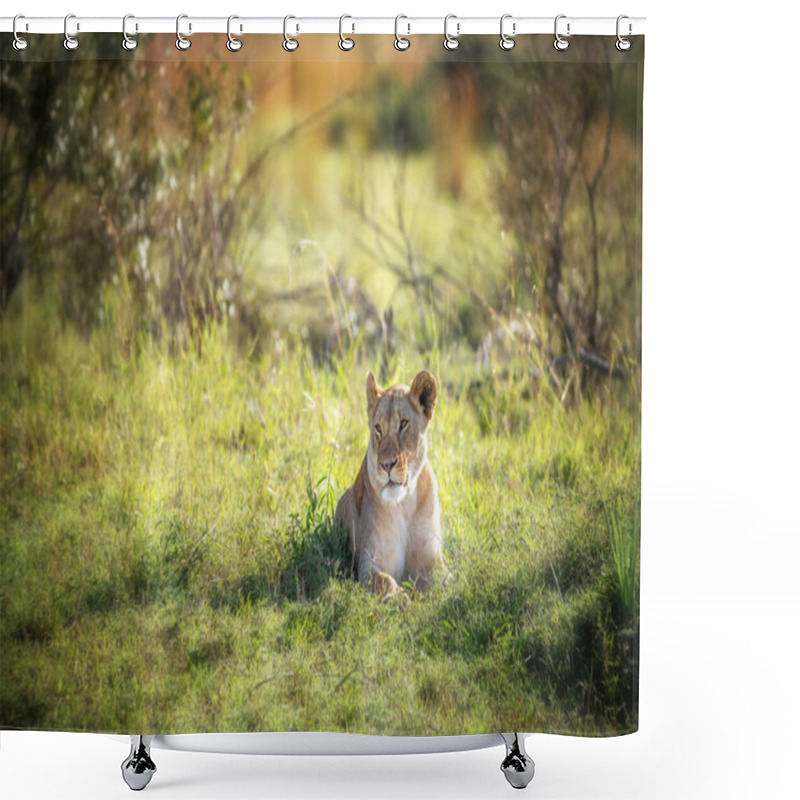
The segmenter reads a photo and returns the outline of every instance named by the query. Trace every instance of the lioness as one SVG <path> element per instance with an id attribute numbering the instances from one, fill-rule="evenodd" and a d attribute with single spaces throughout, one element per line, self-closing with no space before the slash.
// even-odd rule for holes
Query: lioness
<path id="1" fill-rule="evenodd" d="M 342 495 L 335 513 L 349 532 L 349 544 L 355 559 L 359 582 L 386 599 L 400 591 L 398 584 L 410 579 L 420 588 L 428 588 L 434 571 L 445 570 L 441 552 L 440 512 L 437 481 L 427 457 L 427 431 L 434 412 L 438 391 L 436 379 L 429 371 L 423 370 L 416 375 L 410 387 L 400 383 L 381 390 L 371 370 L 366 381 L 367 416 L 369 427 L 369 445 L 355 483 Z"/>

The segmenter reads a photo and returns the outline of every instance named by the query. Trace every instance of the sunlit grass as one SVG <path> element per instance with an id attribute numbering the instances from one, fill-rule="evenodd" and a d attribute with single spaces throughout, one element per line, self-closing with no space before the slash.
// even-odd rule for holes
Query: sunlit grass
<path id="1" fill-rule="evenodd" d="M 460 382 L 444 389 L 430 433 L 430 458 L 441 485 L 445 554 L 454 579 L 404 608 L 380 603 L 353 581 L 342 534 L 331 518 L 335 500 L 354 478 L 365 448 L 364 377 L 369 364 L 352 355 L 334 367 L 318 364 L 300 348 L 241 355 L 223 328 L 209 328 L 199 346 L 179 353 L 144 337 L 131 357 L 113 356 L 114 326 L 99 327 L 87 340 L 66 328 L 53 337 L 43 313 L 4 320 L 2 341 L 1 442 L 3 724 L 37 728 L 182 731 L 311 729 L 404 734 L 462 733 L 520 728 L 591 733 L 632 730 L 637 720 L 628 700 L 634 665 L 629 650 L 615 646 L 617 631 L 635 624 L 637 583 L 633 543 L 638 527 L 638 400 L 622 385 L 610 386 L 571 411 L 526 378 L 476 388 Z M 420 365 L 409 352 L 400 354 L 397 378 L 407 380 Z M 453 355 L 437 359 L 443 388 L 447 386 Z M 607 592 L 609 579 L 620 589 L 620 602 Z"/>

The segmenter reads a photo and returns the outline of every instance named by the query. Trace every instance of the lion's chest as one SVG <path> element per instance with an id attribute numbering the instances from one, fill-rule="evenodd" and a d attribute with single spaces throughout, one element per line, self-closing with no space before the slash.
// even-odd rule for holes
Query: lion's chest
<path id="1" fill-rule="evenodd" d="M 373 569 L 388 573 L 398 581 L 404 580 L 407 569 L 407 557 L 420 526 L 414 497 L 405 501 L 382 505 L 369 530 L 364 531 L 364 555 L 372 564 Z"/>
<path id="2" fill-rule="evenodd" d="M 392 544 L 399 551 L 405 551 L 409 541 L 413 524 L 414 512 L 411 501 L 385 505 L 381 510 L 381 522 L 380 529 L 387 542 Z"/>

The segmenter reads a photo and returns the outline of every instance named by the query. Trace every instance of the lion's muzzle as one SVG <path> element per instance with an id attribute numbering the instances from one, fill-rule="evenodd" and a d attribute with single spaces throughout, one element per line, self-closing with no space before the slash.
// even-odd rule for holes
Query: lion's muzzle
<path id="1" fill-rule="evenodd" d="M 397 453 L 399 454 L 385 455 L 379 460 L 379 474 L 384 486 L 393 485 L 406 485 L 408 478 L 408 463 L 403 453 Z"/>

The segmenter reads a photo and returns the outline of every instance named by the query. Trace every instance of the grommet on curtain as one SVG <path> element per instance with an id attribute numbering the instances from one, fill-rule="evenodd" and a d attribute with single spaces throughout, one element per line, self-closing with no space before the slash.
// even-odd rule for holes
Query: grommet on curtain
<path id="1" fill-rule="evenodd" d="M 296 17 L 292 15 L 287 15 L 284 19 L 283 31 L 284 39 L 282 46 L 288 52 L 293 52 L 298 49 L 300 44 L 298 39 L 289 35 L 287 26 L 290 19 L 296 19 Z"/>
<path id="2" fill-rule="evenodd" d="M 559 20 L 568 18 L 563 14 L 556 15 L 554 26 L 554 31 L 555 37 L 554 46 L 556 50 L 561 51 L 568 49 L 569 45 L 569 40 L 560 34 L 558 28 Z M 570 37 L 570 23 L 567 21 L 567 31 L 566 36 Z"/>
<path id="3" fill-rule="evenodd" d="M 66 14 L 64 22 L 64 40 L 63 44 L 64 48 L 70 51 L 76 50 L 79 46 L 79 42 L 77 38 L 69 33 L 68 28 L 69 20 L 76 18 L 76 14 Z M 79 30 L 79 25 L 76 26 L 76 31 Z"/>
<path id="4" fill-rule="evenodd" d="M 395 17 L 395 38 L 394 47 L 399 51 L 406 51 L 410 46 L 410 39 L 399 36 L 399 23 L 400 19 L 407 19 L 406 15 L 401 14 Z M 410 24 L 407 23 L 408 33 L 410 33 Z"/>
<path id="5" fill-rule="evenodd" d="M 179 14 L 176 20 L 176 48 L 182 51 L 186 51 L 190 48 L 192 43 L 190 39 L 182 35 L 180 28 L 181 19 L 189 18 L 187 14 Z M 191 22 L 188 29 L 191 34 Z"/>
<path id="6" fill-rule="evenodd" d="M 122 26 L 122 33 L 123 37 L 122 42 L 122 47 L 127 51 L 133 51 L 138 45 L 138 41 L 134 38 L 129 36 L 127 32 L 127 20 L 136 18 L 131 14 L 127 14 L 123 17 Z"/>
<path id="7" fill-rule="evenodd" d="M 236 15 L 232 15 L 228 17 L 227 28 L 227 39 L 226 47 L 231 52 L 238 52 L 243 46 L 243 41 L 240 39 L 232 35 L 231 26 L 232 21 L 240 18 Z"/>
<path id="8" fill-rule="evenodd" d="M 19 14 L 14 16 L 12 25 L 13 39 L 12 45 L 14 49 L 20 52 L 26 50 L 29 44 L 28 40 L 18 34 L 17 29 L 17 23 L 19 19 L 25 19 L 24 15 Z M 27 29 L 27 23 L 26 25 L 26 31 Z"/>
<path id="9" fill-rule="evenodd" d="M 500 20 L 500 38 L 499 45 L 502 50 L 508 51 L 514 48 L 515 44 L 515 40 L 513 37 L 516 33 L 516 24 L 512 22 L 512 35 L 510 36 L 504 32 L 504 24 L 506 19 L 512 18 L 513 15 L 509 14 L 504 14 Z"/>
<path id="10" fill-rule="evenodd" d="M 354 39 L 344 36 L 343 31 L 343 23 L 345 19 L 353 19 L 349 14 L 345 14 L 340 17 L 339 24 L 339 40 L 338 45 L 341 50 L 345 51 L 349 51 L 353 49 L 355 45 Z M 353 32 L 354 30 L 354 23 L 353 25 Z"/>
<path id="11" fill-rule="evenodd" d="M 456 50 L 459 46 L 458 34 L 460 26 L 457 22 L 456 30 L 457 30 L 456 36 L 451 35 L 448 30 L 448 24 L 450 19 L 458 18 L 456 14 L 449 14 L 445 17 L 444 24 L 444 38 L 443 45 L 446 50 L 451 51 Z"/>
<path id="12" fill-rule="evenodd" d="M 620 24 L 623 19 L 629 19 L 628 15 L 620 15 L 617 19 L 616 31 L 617 39 L 615 46 L 619 51 L 624 52 L 628 51 L 631 47 L 633 43 L 628 39 L 621 36 L 620 29 Z M 630 23 L 628 25 L 628 35 L 630 35 L 632 31 L 632 27 Z"/>

